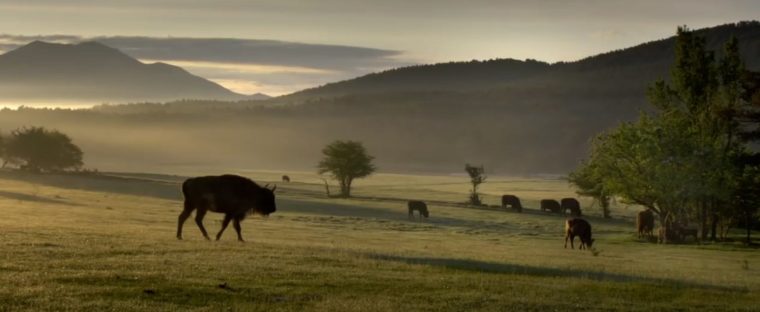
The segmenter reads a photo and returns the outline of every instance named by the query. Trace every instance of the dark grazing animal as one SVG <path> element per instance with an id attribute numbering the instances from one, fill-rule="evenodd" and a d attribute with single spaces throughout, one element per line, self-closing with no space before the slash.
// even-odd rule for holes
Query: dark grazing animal
<path id="1" fill-rule="evenodd" d="M 291 180 L 289 176 L 287 175 L 283 175 L 281 179 L 282 179 L 282 181 L 287 183 L 291 182 Z"/>
<path id="2" fill-rule="evenodd" d="M 225 214 L 221 229 L 215 239 L 219 240 L 222 234 L 232 220 L 239 241 L 243 241 L 240 223 L 248 214 L 254 213 L 266 216 L 276 211 L 275 197 L 274 193 L 276 186 L 271 189 L 260 186 L 248 178 L 235 175 L 223 175 L 219 176 L 206 176 L 187 179 L 182 186 L 182 190 L 184 197 L 184 208 L 178 219 L 177 238 L 182 240 L 182 226 L 193 210 L 196 210 L 195 222 L 205 238 L 210 239 L 202 223 L 204 216 L 208 211 L 221 213 Z"/>
<path id="3" fill-rule="evenodd" d="M 420 216 L 420 221 L 424 215 L 425 219 L 429 217 L 429 212 L 425 203 L 426 202 L 420 201 L 408 201 L 408 214 L 410 219 L 414 219 L 414 211 L 418 211 Z"/>
<path id="4" fill-rule="evenodd" d="M 502 201 L 501 205 L 502 209 L 505 209 L 509 207 L 516 210 L 518 212 L 522 212 L 522 207 L 520 199 L 516 196 L 512 195 L 503 195 L 502 197 Z"/>
<path id="5" fill-rule="evenodd" d="M 574 249 L 574 240 L 576 236 L 579 236 L 581 243 L 579 249 L 587 249 L 592 247 L 594 240 L 592 237 L 592 233 L 590 224 L 586 220 L 578 218 L 574 218 L 570 219 L 567 219 L 565 223 L 565 249 L 569 238 L 571 245 L 571 249 Z"/>
<path id="6" fill-rule="evenodd" d="M 555 200 L 551 199 L 544 199 L 540 201 L 540 209 L 543 211 L 549 211 L 553 213 L 560 213 L 561 211 L 561 207 L 559 202 Z"/>
<path id="7" fill-rule="evenodd" d="M 581 210 L 579 202 L 574 198 L 564 198 L 562 199 L 561 200 L 561 211 L 566 214 L 569 209 L 571 215 L 576 216 L 581 216 Z"/>
<path id="8" fill-rule="evenodd" d="M 649 209 L 642 211 L 638 212 L 636 221 L 636 225 L 639 238 L 645 237 L 650 238 L 654 236 L 653 232 L 654 228 L 655 221 L 655 217 L 653 212 Z"/>

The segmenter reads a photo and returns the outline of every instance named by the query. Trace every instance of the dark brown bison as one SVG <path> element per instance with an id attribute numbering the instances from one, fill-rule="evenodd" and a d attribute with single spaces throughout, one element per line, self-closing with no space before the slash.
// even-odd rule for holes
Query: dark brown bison
<path id="1" fill-rule="evenodd" d="M 579 236 L 581 243 L 579 249 L 584 249 L 584 247 L 587 249 L 592 247 L 594 240 L 592 237 L 592 233 L 590 224 L 586 220 L 578 218 L 574 218 L 570 219 L 567 219 L 565 223 L 565 249 L 569 238 L 571 245 L 571 249 L 574 249 L 574 240 L 576 236 Z"/>
<path id="2" fill-rule="evenodd" d="M 554 213 L 560 213 L 561 211 L 561 207 L 559 202 L 555 200 L 551 199 L 544 199 L 540 201 L 540 209 L 543 211 L 548 211 Z"/>
<path id="3" fill-rule="evenodd" d="M 649 238 L 653 237 L 653 233 L 655 221 L 655 217 L 653 213 L 650 209 L 646 209 L 648 210 L 641 211 L 637 214 L 636 225 L 639 239 L 643 237 Z"/>
<path id="4" fill-rule="evenodd" d="M 512 195 L 503 195 L 501 205 L 502 209 L 511 208 L 517 211 L 518 212 L 522 212 L 522 207 L 520 199 L 516 196 Z"/>
<path id="5" fill-rule="evenodd" d="M 562 212 L 566 214 L 569 209 L 571 215 L 576 216 L 581 216 L 581 210 L 579 202 L 574 198 L 563 198 L 560 202 Z"/>
<path id="6" fill-rule="evenodd" d="M 221 229 L 216 237 L 218 241 L 228 225 L 232 220 L 239 241 L 243 241 L 240 223 L 248 214 L 254 213 L 266 216 L 276 211 L 275 197 L 274 192 L 276 187 L 270 189 L 258 185 L 254 182 L 247 178 L 235 175 L 223 175 L 219 176 L 206 176 L 187 179 L 182 186 L 182 190 L 184 197 L 184 208 L 178 219 L 177 238 L 182 240 L 182 228 L 185 221 L 191 214 L 193 210 L 197 210 L 195 220 L 204 237 L 210 239 L 202 222 L 207 211 L 216 212 L 225 214 Z"/>
<path id="7" fill-rule="evenodd" d="M 281 179 L 282 179 L 282 181 L 287 183 L 291 182 L 291 180 L 289 176 L 287 175 L 283 175 Z"/>
<path id="8" fill-rule="evenodd" d="M 410 219 L 414 219 L 414 211 L 418 211 L 420 216 L 420 221 L 424 215 L 425 219 L 429 217 L 429 212 L 425 203 L 426 202 L 420 201 L 409 201 L 408 204 L 408 214 Z"/>

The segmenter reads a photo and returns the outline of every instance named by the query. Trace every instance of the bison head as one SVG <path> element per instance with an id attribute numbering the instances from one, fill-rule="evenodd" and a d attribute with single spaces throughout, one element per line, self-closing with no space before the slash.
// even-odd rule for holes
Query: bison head
<path id="1" fill-rule="evenodd" d="M 587 243 L 587 247 L 590 248 L 591 248 L 595 240 L 593 239 L 589 239 L 591 240 Z"/>
<path id="2" fill-rule="evenodd" d="M 267 216 L 272 213 L 276 211 L 276 207 L 274 191 L 276 190 L 276 186 L 270 189 L 266 186 L 259 189 L 257 193 L 256 200 L 254 204 L 254 212 L 262 215 Z"/>
<path id="3" fill-rule="evenodd" d="M 422 210 L 420 211 L 422 215 L 426 218 L 430 217 L 429 216 L 429 211 L 425 209 L 426 210 Z"/>

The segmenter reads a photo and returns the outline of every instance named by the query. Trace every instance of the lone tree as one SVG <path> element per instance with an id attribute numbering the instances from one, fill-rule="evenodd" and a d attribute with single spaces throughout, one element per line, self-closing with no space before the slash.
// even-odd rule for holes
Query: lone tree
<path id="1" fill-rule="evenodd" d="M 60 171 L 68 169 L 77 169 L 83 165 L 82 158 L 83 154 L 80 148 L 74 144 L 68 136 L 55 130 L 50 130 L 40 127 L 33 127 L 29 128 L 21 128 L 14 130 L 4 143 L 4 160 L 10 163 L 17 164 L 20 168 L 36 172 L 49 171 Z"/>
<path id="2" fill-rule="evenodd" d="M 477 190 L 478 186 L 484 182 L 487 178 L 485 174 L 483 166 L 474 166 L 466 163 L 465 169 L 471 179 L 472 188 L 469 199 L 470 204 L 478 206 L 482 205 L 482 202 L 480 198 Z"/>
<path id="3" fill-rule="evenodd" d="M 372 162 L 374 157 L 369 155 L 364 147 L 360 142 L 352 141 L 343 141 L 339 140 L 333 142 L 325 147 L 322 151 L 324 158 L 318 165 L 318 174 L 329 173 L 332 178 L 338 180 L 341 190 L 341 197 L 350 197 L 351 186 L 354 179 L 366 177 L 374 172 L 376 168 Z"/>

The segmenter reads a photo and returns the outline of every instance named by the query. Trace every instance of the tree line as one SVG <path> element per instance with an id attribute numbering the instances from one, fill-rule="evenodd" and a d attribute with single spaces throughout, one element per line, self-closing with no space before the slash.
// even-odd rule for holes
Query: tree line
<path id="1" fill-rule="evenodd" d="M 736 38 L 730 39 L 719 53 L 708 50 L 705 38 L 697 35 L 685 27 L 678 27 L 674 63 L 669 81 L 658 80 L 649 87 L 648 96 L 652 109 L 640 112 L 637 120 L 624 123 L 613 129 L 600 134 L 593 139 L 590 155 L 569 176 L 569 181 L 577 187 L 579 194 L 594 197 L 607 212 L 610 198 L 620 198 L 625 202 L 640 205 L 656 214 L 664 228 L 696 222 L 702 240 L 724 238 L 731 225 L 743 223 L 747 231 L 747 243 L 751 241 L 750 230 L 760 203 L 760 157 L 751 144 L 759 142 L 760 106 L 760 74 L 747 71 L 739 53 L 739 44 Z"/>

